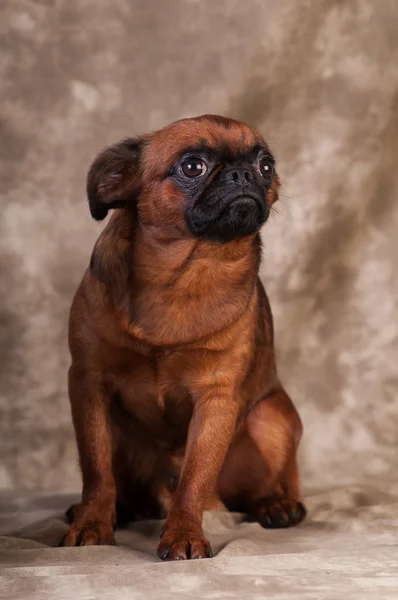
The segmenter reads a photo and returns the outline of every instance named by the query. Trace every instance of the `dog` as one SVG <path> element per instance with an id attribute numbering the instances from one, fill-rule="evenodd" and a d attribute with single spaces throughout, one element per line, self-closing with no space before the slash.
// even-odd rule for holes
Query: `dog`
<path id="1" fill-rule="evenodd" d="M 125 140 L 100 153 L 88 173 L 87 192 L 91 216 L 102 221 L 110 210 L 115 210 L 95 245 L 90 262 L 73 301 L 70 316 L 69 341 L 72 363 L 69 372 L 69 394 L 83 480 L 82 501 L 67 511 L 70 527 L 60 545 L 67 546 L 115 544 L 114 527 L 141 518 L 166 518 L 156 553 L 163 560 L 180 560 L 212 557 L 212 549 L 202 530 L 203 510 L 219 508 L 243 512 L 266 528 L 290 527 L 302 521 L 306 513 L 301 497 L 296 453 L 303 431 L 301 419 L 278 377 L 275 363 L 272 315 L 266 294 L 258 275 L 261 255 L 260 231 L 278 197 L 279 180 L 271 151 L 261 135 L 249 125 L 220 116 L 206 115 L 181 120 L 150 134 Z"/>

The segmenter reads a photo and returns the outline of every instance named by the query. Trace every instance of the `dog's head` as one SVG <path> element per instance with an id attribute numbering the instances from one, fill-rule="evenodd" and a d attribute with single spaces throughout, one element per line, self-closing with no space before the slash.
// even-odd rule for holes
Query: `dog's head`
<path id="1" fill-rule="evenodd" d="M 205 115 L 199 117 L 180 120 L 152 134 L 135 139 L 128 139 L 106 150 L 97 157 L 89 171 L 87 189 L 91 213 L 98 220 L 104 219 L 111 208 L 123 208 L 136 211 L 141 222 L 145 225 L 172 232 L 177 236 L 193 236 L 223 243 L 256 233 L 267 219 L 272 204 L 277 200 L 279 181 L 275 171 L 274 159 L 266 143 L 258 132 L 246 124 L 219 116 Z"/>

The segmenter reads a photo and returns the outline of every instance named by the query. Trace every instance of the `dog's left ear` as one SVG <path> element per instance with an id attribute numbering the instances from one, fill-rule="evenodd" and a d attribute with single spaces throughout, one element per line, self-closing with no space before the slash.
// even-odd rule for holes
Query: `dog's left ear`
<path id="1" fill-rule="evenodd" d="M 122 208 L 129 204 L 134 203 L 138 195 L 140 186 L 140 155 L 143 144 L 143 140 L 139 138 L 130 138 L 104 150 L 94 161 L 89 171 L 87 181 L 87 193 L 91 215 L 95 220 L 102 220 L 107 216 L 109 209 Z"/>

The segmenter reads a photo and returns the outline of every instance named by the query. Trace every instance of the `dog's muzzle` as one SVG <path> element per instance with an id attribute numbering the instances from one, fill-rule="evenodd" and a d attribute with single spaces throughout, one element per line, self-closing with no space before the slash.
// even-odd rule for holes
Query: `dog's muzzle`
<path id="1" fill-rule="evenodd" d="M 195 236 L 225 242 L 255 233 L 265 222 L 269 215 L 269 209 L 263 189 L 258 185 L 251 170 L 244 168 L 230 168 L 223 170 L 222 175 L 216 185 L 211 188 L 204 194 L 187 210 L 186 217 L 188 227 Z"/>

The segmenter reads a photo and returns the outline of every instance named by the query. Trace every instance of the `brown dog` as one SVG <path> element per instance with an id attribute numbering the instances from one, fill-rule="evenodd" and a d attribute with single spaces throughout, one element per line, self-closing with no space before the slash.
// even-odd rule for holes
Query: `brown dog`
<path id="1" fill-rule="evenodd" d="M 279 183 L 272 154 L 261 136 L 250 126 L 222 117 L 208 115 L 179 121 L 143 138 L 126 140 L 100 153 L 90 169 L 87 188 L 91 214 L 95 219 L 104 219 L 111 208 L 116 210 L 97 242 L 71 310 L 69 392 L 83 478 L 82 502 L 67 511 L 72 525 L 62 542 L 64 546 L 114 544 L 114 525 L 141 517 L 167 517 L 157 551 L 163 560 L 211 557 L 210 544 L 203 534 L 201 523 L 204 509 L 224 504 L 228 509 L 246 512 L 265 527 L 285 527 L 299 523 L 306 514 L 300 499 L 296 452 L 303 431 L 300 418 L 278 379 L 274 360 L 272 319 L 268 301 L 258 275 L 261 247 L 259 232 L 277 198 Z"/>

